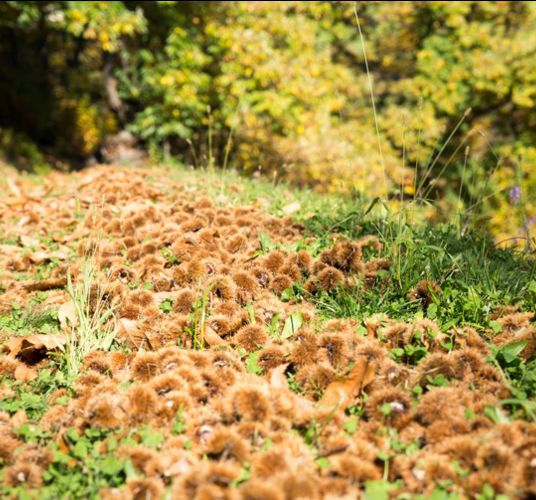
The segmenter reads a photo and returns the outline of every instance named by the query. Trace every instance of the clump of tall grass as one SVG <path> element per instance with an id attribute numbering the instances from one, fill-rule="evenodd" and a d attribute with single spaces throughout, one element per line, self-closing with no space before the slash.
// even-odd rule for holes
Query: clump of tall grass
<path id="1" fill-rule="evenodd" d="M 67 291 L 72 302 L 72 313 L 70 331 L 64 353 L 67 373 L 72 376 L 78 375 L 85 356 L 90 352 L 96 350 L 109 350 L 115 337 L 114 320 L 114 308 L 105 300 L 105 292 L 102 285 L 98 283 L 95 263 L 90 259 L 86 259 L 83 263 L 81 272 L 75 284 L 69 272 L 67 278 Z"/>

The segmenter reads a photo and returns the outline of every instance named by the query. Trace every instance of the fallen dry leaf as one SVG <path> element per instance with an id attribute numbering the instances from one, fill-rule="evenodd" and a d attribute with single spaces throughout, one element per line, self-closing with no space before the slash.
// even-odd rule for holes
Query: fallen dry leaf
<path id="1" fill-rule="evenodd" d="M 284 398 L 288 401 L 296 416 L 297 421 L 301 423 L 308 422 L 313 413 L 314 407 L 313 402 L 293 392 L 288 386 L 288 383 L 285 372 L 290 363 L 286 363 L 276 367 L 271 371 L 270 382 L 270 390 L 274 393 Z"/>
<path id="2" fill-rule="evenodd" d="M 209 327 L 205 327 L 204 336 L 204 341 L 210 346 L 215 346 L 225 344 L 225 342 L 213 329 Z"/>
<path id="3" fill-rule="evenodd" d="M 18 220 L 17 225 L 18 227 L 22 227 L 26 225 L 31 221 L 31 217 L 28 215 L 24 215 Z"/>
<path id="4" fill-rule="evenodd" d="M 9 176 L 6 180 L 9 189 L 13 194 L 14 196 L 18 197 L 22 197 L 23 195 L 19 187 L 14 179 L 10 177 Z"/>
<path id="5" fill-rule="evenodd" d="M 304 422 L 309 420 L 313 414 L 314 406 L 313 402 L 300 395 L 293 393 L 294 397 L 294 409 L 298 415 L 296 418 L 296 422 Z"/>
<path id="6" fill-rule="evenodd" d="M 68 241 L 78 240 L 87 236 L 90 234 L 90 230 L 86 227 L 78 227 L 72 232 L 64 238 L 63 242 L 70 242 Z"/>
<path id="7" fill-rule="evenodd" d="M 15 379 L 18 381 L 24 382 L 35 379 L 39 375 L 36 369 L 28 366 L 24 364 L 20 364 L 15 370 L 14 375 Z"/>
<path id="8" fill-rule="evenodd" d="M 51 258 L 50 253 L 45 251 L 36 251 L 38 252 L 34 252 L 30 255 L 30 259 L 32 263 L 37 264 L 41 264 L 45 262 Z"/>
<path id="9" fill-rule="evenodd" d="M 290 215 L 294 213 L 299 211 L 301 208 L 301 204 L 298 202 L 292 202 L 292 203 L 285 205 L 282 209 L 283 213 L 287 214 L 285 215 Z"/>
<path id="10" fill-rule="evenodd" d="M 75 305 L 73 300 L 71 300 L 61 305 L 58 311 L 58 319 L 60 323 L 62 330 L 66 330 L 69 326 L 72 327 L 78 325 L 78 320 Z"/>
<path id="11" fill-rule="evenodd" d="M 40 245 L 40 241 L 36 238 L 26 235 L 22 235 L 18 238 L 20 239 L 20 243 L 25 247 L 37 247 Z"/>
<path id="12" fill-rule="evenodd" d="M 153 294 L 153 296 L 155 299 L 156 305 L 159 305 L 165 301 L 171 298 L 172 299 L 175 297 L 176 293 L 174 292 L 158 292 Z"/>
<path id="13" fill-rule="evenodd" d="M 85 175 L 82 178 L 78 185 L 79 189 L 86 186 L 91 185 L 95 180 L 99 178 L 99 173 L 98 171 L 96 172 L 92 172 Z"/>
<path id="14" fill-rule="evenodd" d="M 47 251 L 39 251 L 35 252 L 30 255 L 30 259 L 33 263 L 40 264 L 44 262 L 49 261 L 53 259 L 60 260 L 66 260 L 69 254 L 69 250 L 66 246 L 56 251 L 51 252 Z"/>
<path id="15" fill-rule="evenodd" d="M 57 288 L 62 288 L 67 285 L 67 280 L 64 276 L 59 278 L 52 278 L 41 280 L 33 281 L 29 281 L 23 284 L 23 288 L 29 292 L 34 291 L 46 291 L 51 290 Z"/>
<path id="16" fill-rule="evenodd" d="M 65 290 L 59 289 L 49 292 L 43 302 L 41 302 L 40 306 L 43 310 L 48 309 L 48 310 L 53 309 L 57 310 L 60 307 L 65 303 L 70 300 L 70 297 Z"/>
<path id="17" fill-rule="evenodd" d="M 11 208 L 23 207 L 28 202 L 27 198 L 23 197 L 18 197 L 10 196 L 12 197 L 7 197 L 2 200 L 2 202 L 6 205 Z"/>
<path id="18" fill-rule="evenodd" d="M 365 356 L 360 356 L 356 361 L 354 366 L 345 380 L 336 381 L 329 384 L 318 404 L 320 408 L 332 409 L 339 408 L 345 409 L 351 402 L 374 378 L 376 370 L 376 362 Z"/>
<path id="19" fill-rule="evenodd" d="M 144 341 L 145 337 L 141 331 L 139 330 L 137 321 L 125 318 L 120 318 L 116 320 L 115 337 L 120 340 L 127 340 L 137 347 L 141 346 Z"/>
<path id="20" fill-rule="evenodd" d="M 66 442 L 64 438 L 64 434 L 60 435 L 56 442 L 58 446 L 60 452 L 61 452 L 65 454 L 69 454 L 70 450 L 70 449 Z"/>
<path id="21" fill-rule="evenodd" d="M 21 248 L 14 245 L 2 244 L 0 244 L 0 254 L 4 257 L 9 257 L 13 256 L 18 255 L 22 252 Z"/>
<path id="22" fill-rule="evenodd" d="M 288 389 L 288 383 L 286 378 L 284 374 L 286 370 L 290 363 L 286 363 L 278 366 L 273 369 L 271 373 L 270 381 L 270 385 L 273 390 L 277 391 L 283 389 Z"/>
<path id="23" fill-rule="evenodd" d="M 59 449 L 59 451 L 67 455 L 69 455 L 70 451 L 70 447 L 67 443 L 64 432 L 57 438 L 56 443 Z M 71 458 L 66 464 L 70 467 L 74 467 L 76 463 L 76 459 L 75 458 Z"/>
<path id="24" fill-rule="evenodd" d="M 154 347 L 145 332 L 140 329 L 136 320 L 132 320 L 125 318 L 120 318 L 116 321 L 115 334 L 115 338 L 128 341 L 138 349 L 144 348 L 148 348 L 154 351 Z"/>
<path id="25" fill-rule="evenodd" d="M 3 349 L 11 355 L 20 359 L 30 365 L 35 364 L 43 359 L 49 352 L 57 350 L 62 350 L 67 341 L 65 336 L 58 334 L 33 334 L 28 336 L 18 337 L 14 337 L 4 345 Z"/>

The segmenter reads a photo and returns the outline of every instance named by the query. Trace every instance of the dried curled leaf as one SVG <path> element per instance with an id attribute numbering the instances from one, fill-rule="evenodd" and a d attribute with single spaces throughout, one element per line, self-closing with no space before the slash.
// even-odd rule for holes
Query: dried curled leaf
<path id="1" fill-rule="evenodd" d="M 225 344 L 225 342 L 213 329 L 209 327 L 205 327 L 204 334 L 204 341 L 210 346 L 215 346 Z"/>
<path id="2" fill-rule="evenodd" d="M 28 235 L 22 235 L 19 237 L 20 243 L 21 243 L 23 247 L 37 247 L 40 245 L 40 241 L 38 239 Z"/>
<path id="3" fill-rule="evenodd" d="M 30 365 L 36 364 L 40 361 L 50 352 L 63 349 L 68 339 L 64 335 L 56 334 L 32 334 L 32 335 L 21 337 L 14 337 L 4 345 L 4 350 L 9 354 L 20 359 Z"/>
<path id="4" fill-rule="evenodd" d="M 67 277 L 61 277 L 59 278 L 53 278 L 41 280 L 33 281 L 29 281 L 23 284 L 23 288 L 29 292 L 36 291 L 46 291 L 58 288 L 62 288 L 66 286 L 67 282 Z"/>
<path id="5" fill-rule="evenodd" d="M 21 254 L 22 250 L 20 247 L 13 245 L 4 244 L 0 244 L 0 255 L 3 257 L 15 257 Z"/>
<path id="6" fill-rule="evenodd" d="M 68 259 L 69 253 L 69 247 L 62 246 L 59 250 L 55 251 L 36 251 L 30 255 L 30 259 L 33 263 L 38 264 L 53 260 L 53 259 L 62 261 Z"/>
<path id="7" fill-rule="evenodd" d="M 272 392 L 281 396 L 287 397 L 294 411 L 296 420 L 303 423 L 309 421 L 313 414 L 314 407 L 312 402 L 304 397 L 292 392 L 288 386 L 288 382 L 285 373 L 289 363 L 276 366 L 271 372 L 270 381 L 270 388 Z"/>
<path id="8" fill-rule="evenodd" d="M 275 368 L 271 371 L 270 384 L 272 389 L 276 391 L 286 389 L 288 389 L 288 385 L 287 380 L 284 374 L 286 370 L 290 363 L 286 363 L 281 365 L 280 365 Z"/>
<path id="9" fill-rule="evenodd" d="M 58 319 L 60 323 L 62 330 L 66 330 L 70 326 L 72 327 L 78 325 L 78 320 L 74 301 L 71 300 L 61 305 L 58 311 Z"/>
<path id="10" fill-rule="evenodd" d="M 319 408 L 334 409 L 338 408 L 345 409 L 358 394 L 374 379 L 377 363 L 365 356 L 360 356 L 356 361 L 354 366 L 345 380 L 335 381 L 328 385 L 319 403 Z"/>
<path id="11" fill-rule="evenodd" d="M 119 340 L 126 340 L 133 344 L 137 348 L 141 347 L 145 340 L 145 336 L 138 327 L 138 321 L 125 318 L 119 318 L 116 322 L 116 326 L 115 330 L 116 334 L 115 337 Z"/>

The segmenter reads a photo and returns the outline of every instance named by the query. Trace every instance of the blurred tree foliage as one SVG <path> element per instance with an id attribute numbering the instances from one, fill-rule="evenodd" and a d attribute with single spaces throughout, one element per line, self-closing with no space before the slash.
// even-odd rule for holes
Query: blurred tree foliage
<path id="1" fill-rule="evenodd" d="M 51 151 L 65 158 L 82 160 L 97 154 L 105 136 L 127 127 L 150 149 L 168 151 L 190 163 L 232 164 L 248 171 L 278 172 L 294 181 L 330 191 L 365 191 L 369 194 L 440 199 L 447 208 L 491 214 L 486 221 L 501 238 L 529 231 L 536 215 L 536 6 L 533 2 L 447 1 L 373 2 L 135 2 L 36 2 L 0 1 L 0 109 L 1 145 L 6 152 L 31 154 L 35 162 L 44 162 L 40 150 Z M 363 46 L 357 27 L 356 12 L 364 35 L 370 75 L 366 71 Z M 373 83 L 377 117 L 370 102 L 369 82 Z M 510 214 L 516 213 L 515 229 Z"/>

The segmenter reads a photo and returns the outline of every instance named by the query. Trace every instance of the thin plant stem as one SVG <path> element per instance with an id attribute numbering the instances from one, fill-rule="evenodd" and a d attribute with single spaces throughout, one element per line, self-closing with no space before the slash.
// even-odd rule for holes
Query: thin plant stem
<path id="1" fill-rule="evenodd" d="M 369 89 L 373 112 L 375 125 L 376 134 L 382 170 L 383 181 L 386 186 L 386 172 L 381 140 L 380 131 L 374 95 L 373 86 L 373 81 L 369 67 L 368 60 L 364 38 L 357 10 L 357 2 L 354 2 L 354 14 L 356 21 L 361 43 L 365 65 L 367 76 Z"/>
<path id="2" fill-rule="evenodd" d="M 432 172 L 435 166 L 439 160 L 443 152 L 446 148 L 454 136 L 466 119 L 471 112 L 471 108 L 468 108 L 464 113 L 443 144 L 440 149 L 438 153 L 434 159 L 426 170 L 422 179 L 421 180 L 417 189 L 417 192 L 420 192 L 426 181 Z"/>

